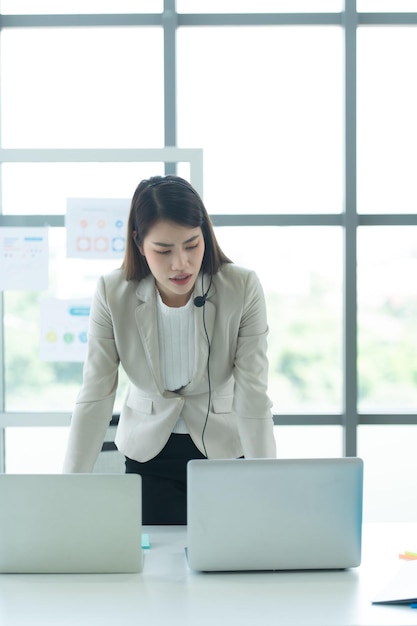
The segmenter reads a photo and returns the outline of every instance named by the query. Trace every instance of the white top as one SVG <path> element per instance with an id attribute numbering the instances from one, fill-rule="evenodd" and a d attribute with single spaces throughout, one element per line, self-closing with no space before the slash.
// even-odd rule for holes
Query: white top
<path id="1" fill-rule="evenodd" d="M 157 290 L 158 331 L 160 359 L 163 382 L 166 390 L 177 391 L 189 383 L 192 378 L 194 367 L 195 341 L 194 334 L 194 310 L 192 297 L 184 307 L 170 307 L 165 304 Z M 174 427 L 173 432 L 177 434 L 188 434 L 188 430 L 182 417 L 180 416 Z"/>

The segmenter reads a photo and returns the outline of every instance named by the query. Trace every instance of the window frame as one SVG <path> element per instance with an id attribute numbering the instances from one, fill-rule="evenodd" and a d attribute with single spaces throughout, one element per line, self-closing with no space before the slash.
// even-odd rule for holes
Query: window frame
<path id="1" fill-rule="evenodd" d="M 406 413 L 358 413 L 357 354 L 357 316 L 356 237 L 358 227 L 375 226 L 417 226 L 417 214 L 358 214 L 356 194 L 357 180 L 356 95 L 357 28 L 365 26 L 391 25 L 400 26 L 417 25 L 417 13 L 358 13 L 355 0 L 344 0 L 344 10 L 336 13 L 275 13 L 183 14 L 176 12 L 176 0 L 165 0 L 163 13 L 132 14 L 38 15 L 1 15 L 0 31 L 11 28 L 108 27 L 162 27 L 164 35 L 164 130 L 165 152 L 163 160 L 159 150 L 156 160 L 165 161 L 165 174 L 176 174 L 178 160 L 175 156 L 177 134 L 176 119 L 178 105 L 176 91 L 176 34 L 178 28 L 192 28 L 216 26 L 274 26 L 278 27 L 325 25 L 340 26 L 344 32 L 344 85 L 345 89 L 344 152 L 344 212 L 331 214 L 293 214 L 211 215 L 214 225 L 243 227 L 258 226 L 340 226 L 344 233 L 343 305 L 343 407 L 341 413 L 320 415 L 304 413 L 274 415 L 275 425 L 341 425 L 343 430 L 343 453 L 347 456 L 355 456 L 357 452 L 357 433 L 359 425 L 417 424 L 417 415 Z M 128 160 L 149 154 L 150 150 L 4 150 L 0 145 L 0 165 L 12 161 L 52 161 Z M 60 426 L 69 424 L 70 416 L 66 413 L 5 413 L 3 299 L 1 292 L 0 303 L 0 471 L 4 471 L 4 429 L 10 426 Z M 64 225 L 64 215 L 24 215 L 10 216 L 2 214 L 0 206 L 0 226 L 42 226 L 59 227 Z M 192 150 L 196 186 L 201 192 L 203 183 L 198 170 L 202 168 L 202 151 Z"/>

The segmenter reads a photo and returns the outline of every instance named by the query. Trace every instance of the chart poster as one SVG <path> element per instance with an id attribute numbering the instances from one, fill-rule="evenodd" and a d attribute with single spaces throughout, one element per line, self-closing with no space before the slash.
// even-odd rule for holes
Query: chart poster
<path id="1" fill-rule="evenodd" d="M 91 299 L 66 300 L 50 298 L 43 298 L 40 303 L 40 330 L 41 334 L 40 349 L 40 360 L 47 361 L 84 362 L 86 354 L 88 323 L 91 303 Z"/>
<path id="2" fill-rule="evenodd" d="M 45 291 L 48 287 L 48 263 L 49 259 L 48 242 L 48 229 L 36 227 L 0 227 L 0 290 Z"/>
<path id="3" fill-rule="evenodd" d="M 118 199 L 68 198 L 67 203 L 67 208 L 65 221 L 67 242 L 67 257 L 72 258 L 95 259 L 118 259 L 123 258 L 125 250 L 127 221 L 130 207 L 130 199 Z"/>

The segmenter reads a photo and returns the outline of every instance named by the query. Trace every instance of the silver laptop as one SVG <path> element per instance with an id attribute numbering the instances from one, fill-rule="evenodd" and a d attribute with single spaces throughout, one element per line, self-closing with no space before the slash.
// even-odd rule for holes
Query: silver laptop
<path id="1" fill-rule="evenodd" d="M 141 479 L 139 475 L 113 474 L 23 475 L 1 474 L 0 482 L 0 573 L 115 573 L 140 572 L 142 567 L 141 526 Z"/>
<path id="2" fill-rule="evenodd" d="M 190 569 L 200 571 L 229 571 L 327 569 L 343 569 L 358 566 L 361 560 L 363 461 L 355 456 L 329 459 L 279 459 L 193 460 L 188 463 L 188 497 L 187 558 Z"/>

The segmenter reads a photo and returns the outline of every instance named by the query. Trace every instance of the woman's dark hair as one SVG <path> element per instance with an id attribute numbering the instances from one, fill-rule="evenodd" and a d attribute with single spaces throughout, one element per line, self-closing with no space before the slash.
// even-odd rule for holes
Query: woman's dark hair
<path id="1" fill-rule="evenodd" d="M 180 225 L 192 228 L 201 227 L 205 244 L 205 250 L 202 262 L 202 272 L 215 275 L 223 263 L 232 262 L 222 251 L 217 241 L 210 218 L 200 196 L 192 186 L 186 180 L 174 175 L 167 176 L 155 176 L 141 181 L 134 193 L 131 203 L 127 227 L 126 248 L 124 259 L 122 265 L 127 280 L 140 280 L 151 273 L 145 257 L 140 252 L 138 248 L 142 244 L 150 229 L 161 220 L 173 222 Z"/>

